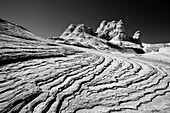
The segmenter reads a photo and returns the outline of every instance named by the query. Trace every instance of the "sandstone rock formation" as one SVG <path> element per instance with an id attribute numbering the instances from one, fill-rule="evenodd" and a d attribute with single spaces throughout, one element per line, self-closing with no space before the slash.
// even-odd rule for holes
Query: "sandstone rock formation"
<path id="1" fill-rule="evenodd" d="M 104 21 L 100 24 L 99 29 L 98 27 L 96 32 L 98 35 L 98 37 L 103 38 L 107 40 L 113 40 L 126 41 L 130 41 L 129 37 L 128 36 L 125 32 L 125 31 L 122 20 L 118 21 L 119 22 L 115 21 L 109 22 Z"/>
<path id="2" fill-rule="evenodd" d="M 170 111 L 170 50 L 169 52 L 170 45 L 167 44 L 166 49 L 162 48 L 161 51 L 138 55 L 139 54 L 129 54 L 112 51 L 105 51 L 101 49 L 98 50 L 89 48 L 80 47 L 76 45 L 56 43 L 53 41 L 44 39 L 36 36 L 24 28 L 1 19 L 0 22 L 0 94 L 0 113 L 169 113 Z M 85 30 L 88 34 L 92 34 L 90 30 L 89 31 L 80 25 L 81 26 L 72 26 L 67 30 L 68 34 L 63 35 L 63 37 L 76 33 L 82 33 L 81 30 Z M 98 37 L 94 37 L 93 43 L 98 42 Z M 133 44 L 132 42 L 124 42 Z M 105 46 L 104 42 L 102 46 Z M 126 51 L 123 48 L 122 51 Z"/>
<path id="3" fill-rule="evenodd" d="M 64 43 L 67 44 L 76 45 L 78 46 L 96 49 L 100 49 L 108 51 L 108 50 L 115 51 L 119 51 L 120 53 L 120 48 L 118 50 L 115 48 L 116 46 L 121 47 L 123 50 L 124 51 L 126 49 L 132 49 L 132 51 L 135 49 L 137 49 L 143 52 L 139 52 L 135 51 L 137 53 L 144 53 L 144 52 L 142 49 L 141 47 L 142 43 L 140 38 L 139 37 L 139 31 L 137 32 L 136 33 L 134 37 L 128 36 L 123 25 L 123 24 L 122 20 L 108 22 L 104 20 L 104 22 L 103 20 L 95 33 L 92 28 L 88 27 L 83 24 L 76 25 L 72 24 L 68 27 L 60 37 L 61 39 L 65 40 Z M 53 38 L 57 40 L 60 38 Z"/>
<path id="4" fill-rule="evenodd" d="M 71 24 L 64 32 L 60 37 L 62 38 L 66 38 L 70 37 L 68 38 L 73 37 L 81 37 L 81 38 L 85 37 L 85 34 L 94 35 L 93 29 L 84 25 L 85 24 L 80 24 L 76 26 L 77 25 Z"/>
<path id="5" fill-rule="evenodd" d="M 109 49 L 109 47 L 104 43 L 106 43 L 105 40 L 100 39 L 96 37 L 96 33 L 94 32 L 92 28 L 88 27 L 83 24 L 80 24 L 76 26 L 76 25 L 71 24 L 64 32 L 59 38 L 63 39 L 64 40 L 64 44 L 69 44 L 83 47 L 97 49 Z M 56 37 L 55 39 L 57 39 Z"/>
<path id="6" fill-rule="evenodd" d="M 67 37 L 69 35 L 75 30 L 76 26 L 77 25 L 71 24 L 64 32 L 60 37 Z"/>
<path id="7" fill-rule="evenodd" d="M 141 36 L 140 31 L 136 31 L 133 36 L 132 39 L 133 42 L 141 45 L 142 44 L 141 40 Z"/>

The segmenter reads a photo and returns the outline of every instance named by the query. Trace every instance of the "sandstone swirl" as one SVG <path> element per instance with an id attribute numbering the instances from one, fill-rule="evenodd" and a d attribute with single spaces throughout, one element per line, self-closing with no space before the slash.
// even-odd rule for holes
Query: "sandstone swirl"
<path id="1" fill-rule="evenodd" d="M 56 43 L 52 40 L 44 39 L 34 35 L 24 28 L 1 19 L 0 22 L 0 97 L 0 113 L 170 113 L 170 51 L 169 46 L 159 49 L 159 52 L 153 52 L 142 54 L 129 54 L 116 51 L 112 51 L 114 47 L 109 47 L 109 51 L 99 50 L 62 43 Z M 104 42 L 100 41 L 103 44 L 107 44 Z M 122 49 L 123 52 L 126 49 Z"/>

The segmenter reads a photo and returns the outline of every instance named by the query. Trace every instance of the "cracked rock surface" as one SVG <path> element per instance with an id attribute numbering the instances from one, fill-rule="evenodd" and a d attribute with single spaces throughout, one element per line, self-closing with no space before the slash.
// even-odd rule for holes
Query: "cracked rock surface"
<path id="1" fill-rule="evenodd" d="M 110 52 L 99 50 L 86 48 L 70 45 L 62 44 L 58 44 L 46 39 L 36 36 L 29 31 L 17 25 L 8 22 L 4 20 L 0 20 L 0 113 L 170 113 L 170 47 L 162 48 L 157 52 L 151 52 L 143 54 L 129 54 L 111 51 Z"/>

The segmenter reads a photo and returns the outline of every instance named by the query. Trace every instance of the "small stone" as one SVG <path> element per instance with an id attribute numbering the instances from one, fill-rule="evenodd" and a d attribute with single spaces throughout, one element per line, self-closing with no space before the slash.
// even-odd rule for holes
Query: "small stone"
<path id="1" fill-rule="evenodd" d="M 132 40 L 135 42 L 133 43 L 140 44 L 140 46 L 142 42 L 141 41 L 141 35 L 139 30 L 135 32 L 132 38 Z"/>

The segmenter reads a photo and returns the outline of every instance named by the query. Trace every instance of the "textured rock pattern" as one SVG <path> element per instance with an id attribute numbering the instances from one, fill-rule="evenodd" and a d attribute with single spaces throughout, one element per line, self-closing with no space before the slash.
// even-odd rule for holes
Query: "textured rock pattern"
<path id="1" fill-rule="evenodd" d="M 64 32 L 59 38 L 63 40 L 58 42 L 61 43 L 61 42 L 65 44 L 80 46 L 82 47 L 89 48 L 104 50 L 108 50 L 111 48 L 106 44 L 106 40 L 104 40 L 100 38 L 96 37 L 96 35 L 93 30 L 92 28 L 88 27 L 87 28 L 84 24 L 80 24 L 76 26 L 76 25 L 71 24 Z M 55 40 L 57 43 L 58 38 L 56 37 L 55 37 L 51 40 Z"/>
<path id="2" fill-rule="evenodd" d="M 95 34 L 92 28 L 88 27 L 83 24 L 80 24 L 76 26 L 77 25 L 71 24 L 64 32 L 60 37 L 63 38 L 67 38 L 65 39 L 72 37 L 81 37 L 81 38 L 85 37 L 85 34 L 88 34 L 93 36 Z"/>
<path id="3" fill-rule="evenodd" d="M 115 21 L 107 22 L 104 20 L 100 25 L 96 32 L 98 35 L 98 37 L 103 38 L 107 40 L 112 40 L 110 39 L 114 40 L 125 41 L 130 41 L 129 37 L 128 36 L 126 32 L 125 34 L 125 31 L 122 20 L 118 21 L 119 22 Z"/>
<path id="4" fill-rule="evenodd" d="M 133 42 L 141 45 L 142 44 L 140 31 L 136 31 L 133 36 L 132 39 Z"/>
<path id="5" fill-rule="evenodd" d="M 36 40 L 32 40 L 23 38 L 23 35 L 18 36 L 10 36 L 4 32 L 0 34 L 0 57 L 1 61 L 0 72 L 0 113 L 170 113 L 170 53 L 169 49 L 155 53 L 150 53 L 142 55 L 130 55 L 113 52 L 110 53 L 91 49 L 62 44 L 58 45 L 38 37 Z M 25 30 L 21 29 L 24 33 Z"/>
<path id="6" fill-rule="evenodd" d="M 92 28 L 88 27 L 83 24 L 76 25 L 72 24 L 68 27 L 60 37 L 51 37 L 48 39 L 55 40 L 56 43 L 61 43 L 78 46 L 87 48 L 91 48 L 99 50 L 112 51 L 119 51 L 120 53 L 120 49 L 126 50 L 131 49 L 129 50 L 135 53 L 139 53 L 133 50 L 135 49 L 139 49 L 139 50 L 144 52 L 142 49 L 142 45 L 140 33 L 139 31 L 135 32 L 134 36 L 132 37 L 128 36 L 128 35 L 125 31 L 122 20 L 118 21 L 114 21 L 108 22 L 104 20 L 104 22 L 103 20 L 95 33 Z M 115 48 L 116 47 L 118 48 Z"/>

